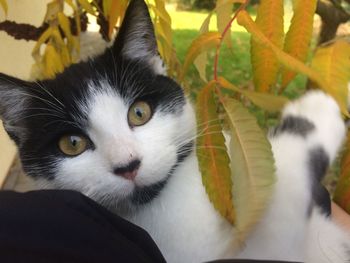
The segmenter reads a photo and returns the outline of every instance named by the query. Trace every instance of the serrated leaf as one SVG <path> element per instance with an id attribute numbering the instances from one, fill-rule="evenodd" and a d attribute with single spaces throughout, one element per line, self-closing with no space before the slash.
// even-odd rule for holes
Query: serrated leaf
<path id="1" fill-rule="evenodd" d="M 246 90 L 241 89 L 232 84 L 222 77 L 219 77 L 218 81 L 221 86 L 227 89 L 229 89 L 239 93 L 243 95 L 247 98 L 254 104 L 263 109 L 270 112 L 278 112 L 284 107 L 287 102 L 288 104 L 288 100 L 286 97 L 265 93 L 257 92 Z"/>
<path id="2" fill-rule="evenodd" d="M 3 9 L 6 16 L 7 16 L 8 12 L 8 6 L 6 0 L 0 0 L 0 4 L 2 8 Z"/>
<path id="3" fill-rule="evenodd" d="M 253 37 L 251 40 L 251 60 L 254 84 L 257 91 L 268 92 L 275 84 L 277 80 L 279 69 L 279 63 L 273 53 L 270 49 L 260 45 Z M 260 2 L 257 12 L 256 25 L 269 41 L 279 48 L 283 47 L 284 30 L 283 21 L 284 8 L 283 5 L 283 0 L 265 0 Z"/>
<path id="4" fill-rule="evenodd" d="M 238 237 L 239 241 L 244 240 L 252 228 L 260 219 L 266 207 L 269 203 L 275 181 L 275 174 L 274 161 L 271 146 L 264 133 L 257 124 L 256 120 L 242 104 L 233 99 L 226 99 L 223 103 L 230 129 L 231 140 L 230 145 L 231 166 L 233 185 L 233 197 L 236 214 L 235 226 L 238 231 Z"/>
<path id="5" fill-rule="evenodd" d="M 292 18 L 290 27 L 286 35 L 284 49 L 284 51 L 301 61 L 304 62 L 306 61 L 312 37 L 314 16 L 317 4 L 317 0 L 310 0 L 306 1 L 298 0 L 293 2 L 293 7 L 294 13 Z M 282 70 L 282 87 L 286 87 L 290 82 L 295 77 L 296 73 L 288 70 Z"/>
<path id="6" fill-rule="evenodd" d="M 348 133 L 347 138 L 347 140 L 345 150 L 342 158 L 341 165 L 341 171 L 340 175 L 334 195 L 334 201 L 348 213 L 350 214 L 350 133 Z"/>
<path id="7" fill-rule="evenodd" d="M 90 14 L 94 16 L 96 16 L 96 13 L 92 5 L 86 0 L 77 0 L 81 6 L 82 6 L 84 10 L 88 12 Z"/>
<path id="8" fill-rule="evenodd" d="M 313 69 L 307 66 L 298 60 L 286 53 L 269 41 L 265 36 L 259 29 L 246 11 L 241 11 L 238 15 L 237 20 L 240 25 L 244 26 L 246 30 L 250 33 L 255 40 L 262 45 L 272 50 L 273 54 L 284 67 L 293 71 L 304 74 L 317 84 L 321 89 L 327 92 L 330 88 L 330 84 L 323 76 Z M 344 115 L 349 116 L 347 108 L 347 104 L 345 103 L 344 98 L 338 98 L 331 93 L 337 101 Z"/>
<path id="9" fill-rule="evenodd" d="M 199 93 L 197 101 L 197 117 L 198 125 L 200 128 L 197 140 L 197 153 L 199 166 L 202 176 L 202 181 L 210 200 L 218 212 L 232 224 L 235 222 L 235 216 L 232 199 L 232 187 L 231 174 L 229 166 L 230 161 L 227 152 L 225 144 L 225 139 L 223 135 L 221 126 L 217 110 L 217 106 L 214 94 L 215 82 L 212 81 L 204 88 Z"/>
<path id="10" fill-rule="evenodd" d="M 217 32 L 209 32 L 202 34 L 192 41 L 191 45 L 187 51 L 183 68 L 182 73 L 180 79 L 182 80 L 184 77 L 190 65 L 198 55 L 211 49 L 217 47 L 220 42 L 221 36 L 221 34 Z"/>
<path id="11" fill-rule="evenodd" d="M 324 89 L 334 97 L 343 108 L 347 108 L 348 88 L 348 84 L 350 81 L 350 44 L 344 40 L 339 40 L 332 44 L 324 47 L 320 47 L 317 49 L 312 61 L 312 68 L 318 72 L 322 75 L 326 82 L 331 84 Z"/>

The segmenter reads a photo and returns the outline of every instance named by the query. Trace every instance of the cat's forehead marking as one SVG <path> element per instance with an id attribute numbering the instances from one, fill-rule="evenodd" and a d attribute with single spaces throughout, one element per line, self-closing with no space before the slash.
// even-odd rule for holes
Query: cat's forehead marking
<path id="1" fill-rule="evenodd" d="M 88 117 L 88 121 L 90 129 L 97 132 L 113 132 L 116 128 L 120 129 L 122 123 L 127 123 L 126 119 L 128 108 L 127 103 L 108 82 L 102 80 L 97 83 L 93 82 L 89 82 L 89 90 L 87 100 L 83 107 L 85 107 L 84 111 L 85 111 Z"/>

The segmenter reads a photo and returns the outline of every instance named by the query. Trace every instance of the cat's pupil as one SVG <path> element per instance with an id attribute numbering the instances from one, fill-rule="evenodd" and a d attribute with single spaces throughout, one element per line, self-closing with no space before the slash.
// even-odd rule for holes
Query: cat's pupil
<path id="1" fill-rule="evenodd" d="M 71 136 L 70 138 L 71 144 L 74 148 L 75 147 L 78 145 L 79 141 L 79 140 L 76 136 Z"/>
<path id="2" fill-rule="evenodd" d="M 140 118 L 144 117 L 143 116 L 143 110 L 141 108 L 137 107 L 136 109 L 135 107 L 135 112 L 136 116 L 138 116 Z"/>

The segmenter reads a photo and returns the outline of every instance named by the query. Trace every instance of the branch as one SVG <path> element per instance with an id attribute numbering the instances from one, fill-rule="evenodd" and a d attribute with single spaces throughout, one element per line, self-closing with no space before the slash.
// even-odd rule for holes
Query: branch
<path id="1" fill-rule="evenodd" d="M 22 40 L 31 41 L 29 40 L 37 41 L 42 34 L 49 26 L 47 23 L 43 23 L 40 27 L 36 27 L 32 25 L 23 23 L 17 23 L 13 21 L 6 20 L 2 22 L 0 22 L 0 31 L 4 31 L 5 32 L 9 35 L 18 40 Z M 86 31 L 87 27 L 88 19 L 86 15 L 86 13 L 82 13 L 80 19 L 81 17 L 81 27 L 82 31 Z M 71 31 L 73 35 L 77 35 L 77 30 L 74 18 L 69 17 L 70 24 L 71 28 Z"/>

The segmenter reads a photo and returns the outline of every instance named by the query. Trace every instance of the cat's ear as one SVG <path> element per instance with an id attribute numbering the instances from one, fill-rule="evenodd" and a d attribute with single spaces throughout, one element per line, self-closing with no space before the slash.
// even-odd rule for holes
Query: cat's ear
<path id="1" fill-rule="evenodd" d="M 120 51 L 123 56 L 129 59 L 142 60 L 150 64 L 156 72 L 158 74 L 165 74 L 165 71 L 163 63 L 159 56 L 154 29 L 146 3 L 142 0 L 131 0 L 129 5 L 126 11 L 125 16 L 115 41 L 113 47 L 119 54 Z"/>
<path id="2" fill-rule="evenodd" d="M 25 92 L 26 88 L 30 85 L 25 81 L 0 73 L 0 118 L 3 122 L 4 127 L 7 132 L 12 139 L 19 145 L 20 138 L 25 134 L 25 129 L 22 121 L 28 98 L 31 95 L 25 96 L 30 92 Z"/>

